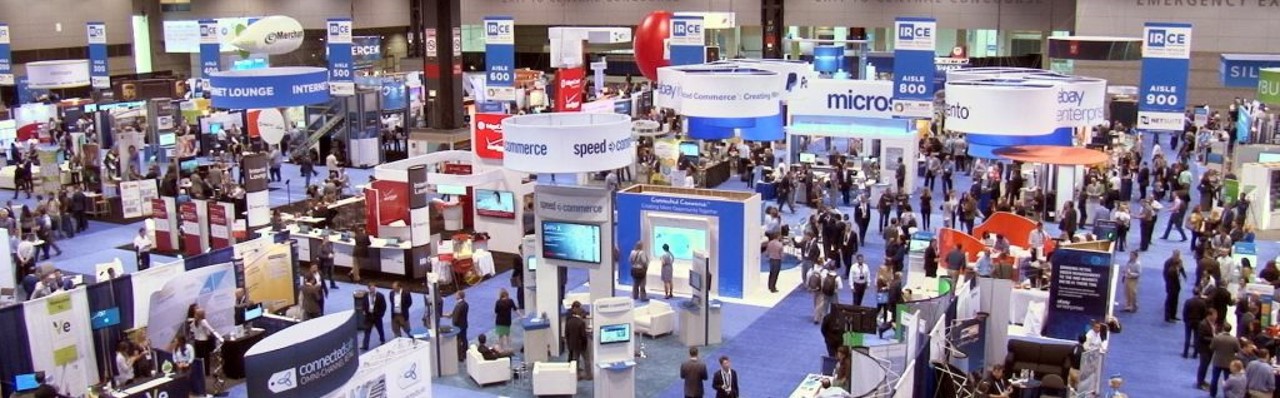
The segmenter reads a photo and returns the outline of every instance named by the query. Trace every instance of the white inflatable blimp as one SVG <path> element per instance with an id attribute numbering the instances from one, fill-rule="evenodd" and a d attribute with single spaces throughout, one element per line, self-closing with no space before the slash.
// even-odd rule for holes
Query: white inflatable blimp
<path id="1" fill-rule="evenodd" d="M 283 54 L 291 52 L 300 47 L 304 37 L 304 31 L 302 25 L 295 19 L 285 16 L 269 16 L 256 21 L 251 24 L 231 40 L 231 45 L 245 52 L 259 54 Z"/>

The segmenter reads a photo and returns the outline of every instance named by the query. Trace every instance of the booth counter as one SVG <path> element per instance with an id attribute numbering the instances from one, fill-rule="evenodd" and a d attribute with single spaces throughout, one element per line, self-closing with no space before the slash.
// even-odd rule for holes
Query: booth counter
<path id="1" fill-rule="evenodd" d="M 415 262 L 411 260 L 411 243 L 371 237 L 369 248 L 369 259 L 374 261 L 366 261 L 360 264 L 361 271 L 372 271 L 415 278 L 424 278 L 427 272 L 426 267 L 415 267 Z M 333 233 L 324 236 L 321 229 L 310 229 L 305 233 L 296 225 L 290 225 L 283 231 L 273 231 L 269 229 L 258 230 L 263 234 L 288 232 L 289 236 L 298 238 L 298 255 L 301 260 L 311 261 L 313 253 L 317 253 L 322 239 L 328 239 L 333 245 L 335 266 L 350 268 L 355 265 L 355 242 L 353 238 L 344 239 L 343 234 Z"/>
<path id="2" fill-rule="evenodd" d="M 12 190 L 16 188 L 15 177 L 17 166 L 10 165 L 0 168 L 0 188 L 8 189 Z M 68 185 L 72 183 L 72 179 L 69 168 L 64 164 L 60 166 L 61 172 L 59 175 L 59 180 L 62 185 Z M 31 168 L 33 183 L 38 185 L 41 180 L 40 166 L 33 165 Z"/>

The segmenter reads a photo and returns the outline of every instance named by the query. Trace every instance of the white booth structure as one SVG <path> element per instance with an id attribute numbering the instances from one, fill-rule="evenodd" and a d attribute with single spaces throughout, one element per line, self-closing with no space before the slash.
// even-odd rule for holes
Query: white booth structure
<path id="1" fill-rule="evenodd" d="M 1254 222 L 1257 228 L 1263 230 L 1280 229 L 1280 163 L 1247 163 L 1242 165 L 1240 186 L 1242 191 L 1252 201 L 1245 219 Z M 1250 193 L 1250 186 L 1254 187 Z"/>
<path id="2" fill-rule="evenodd" d="M 892 108 L 893 82 L 887 81 L 811 79 L 806 86 L 793 95 L 788 107 L 790 118 L 787 129 L 790 151 L 787 162 L 792 163 L 826 163 L 829 152 L 812 153 L 799 146 L 803 137 L 824 137 L 828 139 L 847 139 L 861 157 L 853 160 L 855 165 L 874 159 L 879 177 L 862 175 L 866 167 L 856 167 L 857 177 L 867 184 L 884 183 L 896 180 L 899 161 L 905 166 L 904 187 L 915 187 L 919 137 L 913 119 L 894 119 Z"/>
<path id="3" fill-rule="evenodd" d="M 598 396 L 608 396 L 612 398 L 630 398 L 635 396 L 636 369 L 633 312 L 633 301 L 628 297 L 610 297 L 593 301 L 593 322 L 594 326 L 592 346 L 595 354 L 591 359 L 595 362 L 591 369 L 594 374 L 594 389 Z"/>

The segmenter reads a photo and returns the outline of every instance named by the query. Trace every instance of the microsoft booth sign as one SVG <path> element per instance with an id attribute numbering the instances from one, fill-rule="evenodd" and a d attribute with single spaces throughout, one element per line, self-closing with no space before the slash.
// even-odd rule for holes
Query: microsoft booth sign
<path id="1" fill-rule="evenodd" d="M 893 117 L 893 82 L 885 81 L 841 80 L 819 79 L 810 81 L 808 87 L 802 90 L 797 97 L 789 101 L 789 110 L 792 115 L 854 117 L 887 119 Z"/>

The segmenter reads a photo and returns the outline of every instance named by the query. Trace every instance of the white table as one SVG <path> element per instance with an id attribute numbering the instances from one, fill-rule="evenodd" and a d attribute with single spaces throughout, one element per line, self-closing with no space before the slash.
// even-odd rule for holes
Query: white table
<path id="1" fill-rule="evenodd" d="M 494 275 L 496 271 L 492 254 L 486 250 L 475 250 L 472 255 L 472 261 L 477 272 L 482 276 L 487 276 Z"/>
<path id="2" fill-rule="evenodd" d="M 816 397 L 821 389 L 823 379 L 831 379 L 831 376 L 816 374 L 808 374 L 791 394 L 790 398 L 811 398 Z"/>

